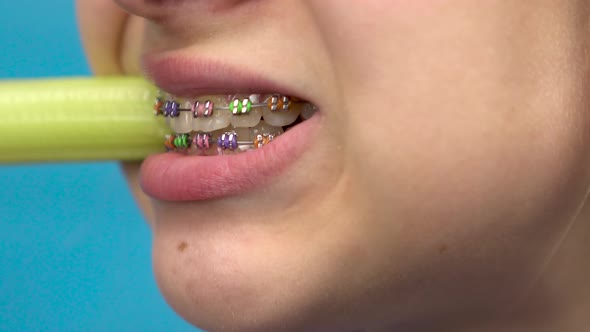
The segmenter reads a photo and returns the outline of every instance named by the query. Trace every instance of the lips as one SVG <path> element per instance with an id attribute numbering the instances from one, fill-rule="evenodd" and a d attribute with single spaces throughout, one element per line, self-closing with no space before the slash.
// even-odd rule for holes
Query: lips
<path id="1" fill-rule="evenodd" d="M 164 153 L 148 157 L 142 165 L 140 173 L 141 185 L 144 191 L 153 198 L 169 201 L 205 200 L 242 194 L 269 184 L 293 165 L 311 144 L 319 127 L 320 113 L 295 126 L 262 148 L 234 155 L 204 156 L 175 153 Z M 277 93 L 302 96 L 261 76 L 241 70 L 220 62 L 178 57 L 161 57 L 145 56 L 144 61 L 146 75 L 163 90 L 177 96 L 196 96 L 210 94 L 255 93 Z"/>
<path id="2" fill-rule="evenodd" d="M 260 75 L 216 60 L 168 56 L 146 55 L 143 59 L 143 65 L 146 76 L 153 80 L 155 84 L 163 90 L 174 95 L 191 97 L 210 94 L 247 93 L 274 93 L 279 92 L 285 95 L 294 95 L 307 100 L 307 96 L 298 94 L 289 88 Z"/>

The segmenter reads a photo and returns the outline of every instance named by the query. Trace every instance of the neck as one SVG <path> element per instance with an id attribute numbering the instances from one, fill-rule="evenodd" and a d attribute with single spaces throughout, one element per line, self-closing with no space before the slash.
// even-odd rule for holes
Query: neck
<path id="1" fill-rule="evenodd" d="M 588 200 L 566 234 L 564 240 L 551 259 L 539 278 L 511 310 L 500 321 L 500 326 L 495 326 L 489 331 L 505 331 L 509 332 L 532 331 L 542 332 L 565 331 L 586 331 L 590 325 L 590 269 L 590 200 Z"/>
<path id="2" fill-rule="evenodd" d="M 417 327 L 412 331 L 420 332 L 445 331 L 494 332 L 498 331 L 513 332 L 552 332 L 559 331 L 578 332 L 587 331 L 590 324 L 590 258 L 590 199 L 589 197 L 569 228 L 559 248 L 555 251 L 539 277 L 517 302 L 504 313 L 498 316 L 491 315 L 483 316 L 467 328 L 455 322 L 449 322 L 450 329 L 441 328 L 441 323 L 431 327 L 426 321 L 425 326 Z M 372 332 L 397 332 L 395 328 L 386 329 Z M 488 322 L 482 321 L 489 318 Z"/>

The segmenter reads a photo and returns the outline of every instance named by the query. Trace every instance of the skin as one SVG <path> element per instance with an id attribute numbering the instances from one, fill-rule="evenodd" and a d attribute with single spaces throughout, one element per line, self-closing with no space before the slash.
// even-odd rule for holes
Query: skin
<path id="1" fill-rule="evenodd" d="M 155 1 L 117 0 L 129 15 L 107 0 L 78 0 L 79 23 L 90 63 L 97 74 L 140 74 L 140 54 L 172 52 L 195 57 L 212 57 L 279 78 L 319 106 L 322 126 L 317 143 L 286 173 L 259 191 L 207 202 L 164 202 L 150 199 L 140 192 L 137 182 L 138 165 L 124 165 L 129 182 L 154 229 L 154 270 L 161 290 L 172 307 L 189 322 L 209 331 L 581 331 L 590 324 L 590 264 L 586 256 L 590 253 L 590 148 L 589 83 L 590 3 L 580 0 L 471 1 L 467 0 L 398 1 L 284 0 Z M 240 49 L 255 49 L 256 56 L 251 56 Z"/>

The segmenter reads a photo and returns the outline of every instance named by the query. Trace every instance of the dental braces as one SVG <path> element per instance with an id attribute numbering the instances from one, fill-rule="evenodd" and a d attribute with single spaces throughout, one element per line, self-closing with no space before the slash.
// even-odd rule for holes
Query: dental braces
<path id="1" fill-rule="evenodd" d="M 179 117 L 181 112 L 191 112 L 194 118 L 198 118 L 202 117 L 206 118 L 212 116 L 215 111 L 228 110 L 234 115 L 240 115 L 249 114 L 253 108 L 267 108 L 274 112 L 281 111 L 288 112 L 293 103 L 308 103 L 292 97 L 277 94 L 273 94 L 261 102 L 253 101 L 251 96 L 247 98 L 233 98 L 227 106 L 216 106 L 213 101 L 209 100 L 204 101 L 196 101 L 191 104 L 191 108 L 181 107 L 180 103 L 175 100 L 167 100 L 161 97 L 156 98 L 153 108 L 156 116 L 162 115 L 165 117 Z"/>
<path id="2" fill-rule="evenodd" d="M 262 134 L 257 134 L 253 141 L 239 140 L 236 132 L 232 131 L 228 131 L 219 135 L 217 139 L 213 138 L 211 133 L 205 133 L 201 132 L 193 133 L 176 134 L 166 135 L 164 145 L 168 151 L 186 151 L 192 147 L 198 150 L 208 150 L 215 144 L 220 152 L 225 150 L 234 151 L 240 149 L 258 149 L 271 142 L 275 139 L 275 135 L 266 133 Z"/>

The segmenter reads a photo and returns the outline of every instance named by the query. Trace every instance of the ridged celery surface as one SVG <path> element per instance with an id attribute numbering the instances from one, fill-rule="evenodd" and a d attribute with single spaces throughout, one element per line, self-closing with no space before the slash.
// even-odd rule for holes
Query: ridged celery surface
<path id="1" fill-rule="evenodd" d="M 140 160 L 151 154 L 163 151 L 163 136 L 170 131 L 161 117 L 154 117 L 152 107 L 156 89 L 144 79 L 135 77 L 88 77 L 84 78 L 69 78 L 14 81 L 10 80 L 0 81 L 0 163 L 15 163 L 55 161 L 135 160 Z"/>

